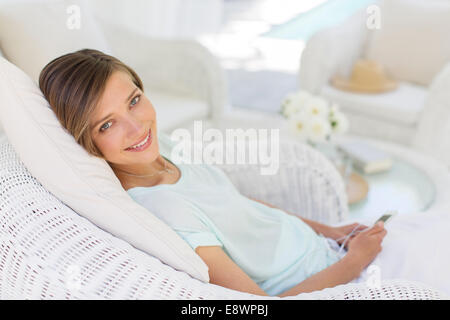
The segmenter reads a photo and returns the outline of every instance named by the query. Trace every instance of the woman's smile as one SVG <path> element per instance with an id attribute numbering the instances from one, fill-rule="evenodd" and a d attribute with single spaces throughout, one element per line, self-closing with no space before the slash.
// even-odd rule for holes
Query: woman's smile
<path id="1" fill-rule="evenodd" d="M 143 140 L 132 146 L 125 149 L 126 151 L 135 152 L 140 152 L 145 150 L 150 146 L 152 142 L 152 138 L 151 129 L 150 129 L 147 135 Z"/>

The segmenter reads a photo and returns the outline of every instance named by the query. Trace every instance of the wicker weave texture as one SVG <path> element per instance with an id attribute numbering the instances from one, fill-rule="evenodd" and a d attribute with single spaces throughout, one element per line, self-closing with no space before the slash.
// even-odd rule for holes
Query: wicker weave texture
<path id="1" fill-rule="evenodd" d="M 136 249 L 124 241 L 104 231 L 76 213 L 50 193 L 27 171 L 8 141 L 3 141 L 0 146 L 0 299 L 267 299 L 262 297 L 239 292 L 196 280 L 188 275 L 162 263 L 158 259 Z M 288 298 L 303 299 L 437 299 L 445 297 L 438 292 L 422 285 L 403 281 L 383 282 L 380 290 L 370 289 L 364 284 L 350 284 Z M 306 166 L 305 162 L 299 166 Z"/>
<path id="2" fill-rule="evenodd" d="M 218 165 L 227 175 L 239 191 L 247 196 L 265 201 L 302 217 L 315 220 L 323 223 L 332 224 L 346 220 L 348 216 L 347 196 L 344 183 L 342 178 L 334 166 L 324 155 L 308 145 L 289 141 L 281 141 L 279 149 L 279 164 L 277 174 L 261 174 L 263 165 L 242 164 Z"/>

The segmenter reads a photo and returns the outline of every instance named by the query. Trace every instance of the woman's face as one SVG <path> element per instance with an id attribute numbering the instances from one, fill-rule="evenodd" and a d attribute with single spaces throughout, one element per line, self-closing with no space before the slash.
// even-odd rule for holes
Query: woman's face
<path id="1" fill-rule="evenodd" d="M 159 156 L 159 149 L 157 135 L 156 114 L 152 104 L 138 87 L 132 82 L 131 78 L 127 73 L 120 71 L 115 71 L 108 80 L 103 94 L 94 112 L 92 119 L 93 129 L 92 136 L 95 144 L 103 154 L 105 160 L 110 163 L 111 167 L 117 167 L 125 170 L 137 172 L 145 171 L 149 164 Z M 149 135 L 147 146 L 143 151 L 134 151 L 129 149 L 129 147 L 139 144 Z"/>

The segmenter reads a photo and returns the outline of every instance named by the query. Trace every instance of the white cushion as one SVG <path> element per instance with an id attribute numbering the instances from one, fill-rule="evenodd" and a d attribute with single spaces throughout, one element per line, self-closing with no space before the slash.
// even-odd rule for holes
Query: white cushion
<path id="1" fill-rule="evenodd" d="M 0 6 L 0 40 L 1 48 L 5 57 L 26 73 L 37 83 L 40 72 L 46 64 L 55 58 L 67 53 L 86 48 L 97 49 L 105 53 L 112 54 L 101 31 L 91 14 L 88 3 L 82 0 L 54 0 L 45 2 L 9 4 Z M 73 4 L 78 5 L 80 9 L 80 29 L 69 29 L 66 25 L 70 18 L 75 17 L 66 11 Z"/>
<path id="2" fill-rule="evenodd" d="M 208 268 L 204 262 L 178 234 L 146 209 L 134 201 L 122 187 L 118 179 L 105 160 L 89 155 L 60 124 L 37 85 L 21 70 L 5 59 L 0 57 L 0 118 L 9 141 L 30 173 L 48 190 L 79 214 L 105 230 L 177 269 L 181 270 L 202 281 L 209 281 Z M 170 143 L 170 137 L 159 134 L 162 148 Z"/>
<path id="3" fill-rule="evenodd" d="M 4 134 L 3 128 L 2 127 L 0 123 L 0 136 L 3 136 Z M 1 50 L 0 51 L 0 57 L 4 57 Z"/>
<path id="4" fill-rule="evenodd" d="M 450 169 L 450 89 L 450 61 L 439 74 L 435 78 L 430 86 L 429 93 L 425 102 L 425 110 L 418 126 L 416 135 L 414 137 L 414 147 L 426 154 L 430 155 L 444 162 Z"/>
<path id="5" fill-rule="evenodd" d="M 413 125 L 417 123 L 424 105 L 428 90 L 424 87 L 409 83 L 401 82 L 396 90 L 383 93 L 372 94 L 354 93 L 337 89 L 330 85 L 327 85 L 322 88 L 321 94 L 330 100 L 339 104 L 344 112 L 362 115 L 405 125 Z"/>
<path id="6" fill-rule="evenodd" d="M 193 121 L 199 119 L 203 119 L 207 117 L 209 113 L 209 108 L 206 101 L 195 98 L 182 95 L 176 95 L 173 93 L 168 93 L 161 91 L 154 91 L 150 89 L 146 89 L 146 95 L 153 105 L 155 109 L 158 123 L 158 128 L 165 132 L 169 132 L 180 126 L 180 119 L 182 119 L 186 122 Z"/>
<path id="7" fill-rule="evenodd" d="M 450 43 L 449 39 L 450 23 L 450 1 L 446 0 L 389 0 L 380 2 L 381 14 L 381 28 L 373 31 L 373 36 L 368 46 L 367 57 L 383 64 L 390 76 L 400 80 L 413 82 L 424 85 L 429 85 L 434 77 L 450 59 Z"/>

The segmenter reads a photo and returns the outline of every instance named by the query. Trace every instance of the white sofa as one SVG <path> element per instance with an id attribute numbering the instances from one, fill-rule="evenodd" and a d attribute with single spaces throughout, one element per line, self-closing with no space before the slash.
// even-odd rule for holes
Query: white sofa
<path id="1" fill-rule="evenodd" d="M 363 283 L 342 285 L 318 291 L 285 298 L 258 296 L 232 290 L 198 280 L 161 262 L 158 258 L 144 253 L 123 240 L 113 236 L 76 213 L 43 187 L 29 172 L 20 160 L 6 136 L 1 135 L 0 143 L 0 299 L 200 299 L 415 299 L 449 299 L 444 293 L 420 283 L 403 280 L 383 280 L 380 287 L 372 287 Z M 223 165 L 222 168 L 241 192 L 245 195 L 264 199 L 294 212 L 302 212 L 305 217 L 328 222 L 339 221 L 346 218 L 346 200 L 343 183 L 334 167 L 318 152 L 305 145 L 288 143 L 282 145 L 280 151 L 286 156 L 277 176 L 261 176 L 258 167 L 249 165 Z"/>
<path id="2" fill-rule="evenodd" d="M 444 68 L 446 61 L 450 61 L 450 45 L 448 41 L 448 31 L 450 27 L 450 5 L 448 1 L 406 0 L 377 1 L 381 23 L 381 29 L 371 29 L 366 25 L 373 11 L 367 12 L 365 7 L 341 24 L 317 33 L 307 43 L 302 54 L 299 72 L 299 82 L 302 89 L 321 95 L 339 104 L 350 120 L 350 130 L 353 133 L 413 146 L 417 130 L 422 120 L 434 111 L 433 96 L 441 93 L 431 89 L 443 71 L 450 77 L 450 68 Z M 399 86 L 397 90 L 380 94 L 365 94 L 342 91 L 335 88 L 330 84 L 330 79 L 337 74 L 346 77 L 350 75 L 353 64 L 359 58 L 374 59 L 384 66 L 389 76 L 399 81 Z M 441 85 L 440 90 L 450 91 L 450 87 Z M 445 105 L 450 110 L 450 101 Z"/>
<path id="3" fill-rule="evenodd" d="M 26 72 L 37 84 L 39 74 L 43 67 L 54 58 L 63 54 L 85 48 L 93 48 L 115 56 L 133 68 L 143 80 L 146 94 L 155 107 L 159 124 L 164 132 L 170 132 L 175 128 L 187 126 L 195 119 L 218 119 L 227 105 L 227 86 L 224 72 L 216 58 L 202 45 L 195 40 L 154 38 L 111 23 L 97 17 L 87 1 L 49 0 L 36 3 L 8 3 L 0 6 L 0 48 L 4 57 Z M 66 25 L 70 16 L 66 11 L 69 6 L 74 4 L 79 6 L 81 14 L 81 29 L 70 29 Z"/>

